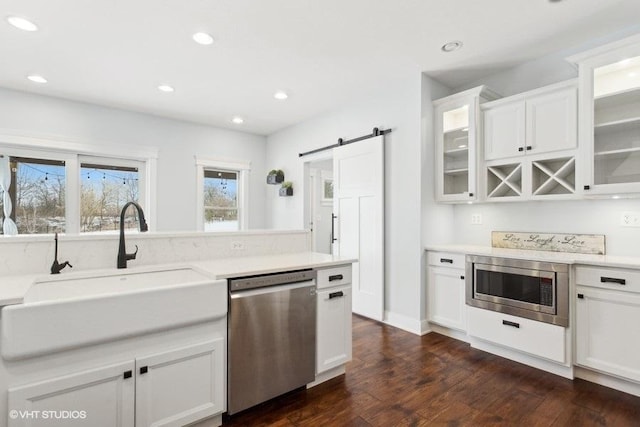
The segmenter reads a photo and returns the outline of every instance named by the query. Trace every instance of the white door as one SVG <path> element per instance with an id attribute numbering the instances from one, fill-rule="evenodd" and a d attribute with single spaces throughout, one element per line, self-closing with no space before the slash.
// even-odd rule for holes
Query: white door
<path id="1" fill-rule="evenodd" d="M 340 256 L 359 259 L 353 265 L 352 281 L 353 291 L 353 312 L 377 320 L 383 320 L 384 304 L 384 151 L 383 136 L 379 136 L 364 141 L 334 148 L 334 202 L 335 224 L 333 253 Z"/>
<path id="2" fill-rule="evenodd" d="M 134 427 L 134 393 L 135 387 L 133 374 L 134 360 L 126 362 L 50 379 L 36 383 L 14 388 L 8 390 L 8 407 L 10 411 L 8 422 L 8 427 L 65 426 L 130 427 Z"/>
<path id="3" fill-rule="evenodd" d="M 451 268 L 435 267 L 429 267 L 428 272 L 428 288 L 427 292 L 428 304 L 428 317 L 429 321 L 448 327 L 464 331 L 466 332 L 466 318 L 464 270 Z"/>
<path id="4" fill-rule="evenodd" d="M 198 420 L 224 411 L 224 339 L 220 338 L 211 341 L 136 359 L 136 426 L 158 427 L 163 426 L 182 426 Z"/>
<path id="5" fill-rule="evenodd" d="M 577 144 L 577 92 L 575 88 L 570 88 L 562 91 L 539 96 L 526 100 L 526 145 L 532 148 L 526 152 L 535 154 L 575 148 Z"/>

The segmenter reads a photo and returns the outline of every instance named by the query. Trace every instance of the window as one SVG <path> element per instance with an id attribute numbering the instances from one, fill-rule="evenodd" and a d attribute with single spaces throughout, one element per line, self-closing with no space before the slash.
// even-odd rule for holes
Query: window
<path id="1" fill-rule="evenodd" d="M 81 163 L 80 174 L 80 232 L 96 232 L 114 230 L 119 230 L 120 222 L 120 213 L 124 205 L 130 201 L 139 201 L 139 168 L 134 166 L 116 166 L 111 164 Z M 129 229 L 138 227 L 135 210 L 130 208 L 125 215 L 125 228 Z"/>
<path id="2" fill-rule="evenodd" d="M 223 161 L 204 159 L 196 159 L 197 172 L 198 210 L 197 224 L 199 230 L 215 232 L 228 231 L 237 231 L 247 228 L 248 206 L 247 182 L 250 167 L 249 163 Z"/>
<path id="3" fill-rule="evenodd" d="M 156 177 L 157 150 L 152 148 L 133 149 L 127 146 L 107 146 L 70 142 L 0 134 L 0 219 L 0 234 L 4 234 L 1 225 L 4 221 L 4 202 L 11 201 L 12 206 L 10 218 L 16 223 L 18 234 L 47 234 L 58 232 L 69 234 L 119 230 L 119 214 L 124 204 L 129 201 L 137 201 L 143 206 L 147 217 L 154 218 L 155 210 L 155 190 L 151 183 Z M 125 219 L 126 228 L 138 228 L 136 213 L 132 208 Z M 120 158 L 124 151 L 130 158 Z M 155 222 L 151 220 L 150 225 L 152 230 Z M 6 189 L 8 197 L 3 194 Z"/>
<path id="4" fill-rule="evenodd" d="M 9 161 L 11 177 L 11 184 L 8 191 L 12 205 L 11 217 L 16 224 L 19 234 L 35 234 L 61 232 L 66 232 L 66 204 L 65 200 L 66 186 L 65 161 L 18 157 L 10 157 Z"/>

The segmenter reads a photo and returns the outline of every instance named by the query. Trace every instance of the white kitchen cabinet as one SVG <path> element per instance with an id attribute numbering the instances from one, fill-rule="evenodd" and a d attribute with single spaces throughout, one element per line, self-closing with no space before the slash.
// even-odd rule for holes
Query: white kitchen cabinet
<path id="1" fill-rule="evenodd" d="M 576 267 L 576 364 L 640 383 L 640 339 L 640 302 L 640 275 L 637 271 L 609 269 L 590 267 Z"/>
<path id="2" fill-rule="evenodd" d="M 477 199 L 477 170 L 480 129 L 479 131 L 479 104 L 500 97 L 483 85 L 433 102 L 434 108 L 434 120 L 436 155 L 436 200 L 446 202 L 464 202 Z"/>
<path id="3" fill-rule="evenodd" d="M 224 377 L 225 373 L 224 362 L 224 339 L 220 339 L 143 357 L 136 359 L 136 426 L 181 426 L 220 413 L 224 412 Z"/>
<path id="4" fill-rule="evenodd" d="M 320 374 L 344 364 L 352 359 L 352 313 L 351 264 L 347 265 L 317 270 L 317 320 L 316 343 L 316 374 Z"/>
<path id="5" fill-rule="evenodd" d="M 99 427 L 134 427 L 135 395 L 135 378 L 133 374 L 135 363 L 131 361 L 98 368 L 9 389 L 8 394 L 8 408 L 16 413 L 9 412 L 8 427 L 87 425 Z"/>
<path id="6" fill-rule="evenodd" d="M 38 418 L 9 417 L 9 426 L 65 426 L 77 423 L 100 427 L 165 426 L 180 426 L 224 412 L 224 338 L 218 339 L 142 357 L 117 364 L 54 378 L 35 383 L 9 389 L 9 409 L 21 411 L 40 411 Z M 85 416 L 78 421 L 73 419 L 62 419 L 57 423 L 50 418 L 44 420 L 42 411 L 71 411 L 70 416 Z"/>
<path id="7" fill-rule="evenodd" d="M 317 352 L 316 375 L 344 364 L 352 359 L 352 324 L 351 319 L 352 309 L 351 284 L 318 290 L 317 295 Z"/>
<path id="8" fill-rule="evenodd" d="M 484 128 L 484 160 L 481 184 L 485 198 L 492 201 L 525 200 L 551 198 L 572 198 L 576 193 L 577 133 L 577 97 L 576 82 L 571 80 L 482 105 Z"/>
<path id="9" fill-rule="evenodd" d="M 584 185 L 583 189 L 585 194 L 603 194 L 636 193 L 640 191 L 640 37 L 636 35 L 568 58 L 572 62 L 578 64 L 580 101 L 579 111 L 580 117 L 579 137 L 583 148 L 584 170 Z"/>
<path id="10" fill-rule="evenodd" d="M 492 160 L 575 149 L 577 145 L 577 93 L 574 81 L 569 81 L 489 103 L 482 105 L 484 125 L 484 160 Z"/>
<path id="11" fill-rule="evenodd" d="M 443 326 L 462 331 L 466 331 L 465 279 L 464 256 L 446 253 L 430 252 L 428 256 L 429 264 L 427 278 L 427 317 L 430 322 Z"/>
<path id="12" fill-rule="evenodd" d="M 536 321 L 493 311 L 468 306 L 468 315 L 469 335 L 476 338 L 514 350 L 562 364 L 567 364 L 567 350 L 564 327 Z"/>

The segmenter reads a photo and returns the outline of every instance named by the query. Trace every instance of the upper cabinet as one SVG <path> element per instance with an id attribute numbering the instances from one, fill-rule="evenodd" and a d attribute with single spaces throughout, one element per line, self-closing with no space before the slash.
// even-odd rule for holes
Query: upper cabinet
<path id="1" fill-rule="evenodd" d="M 579 65 L 580 117 L 580 125 L 579 132 L 581 144 L 584 144 L 584 194 L 640 193 L 640 34 L 569 58 L 567 59 Z"/>
<path id="2" fill-rule="evenodd" d="M 473 200 L 477 199 L 476 180 L 478 163 L 479 125 L 479 105 L 484 102 L 496 99 L 500 97 L 484 86 L 480 86 L 451 96 L 434 101 L 435 113 L 436 181 L 436 197 L 437 201 L 456 202 Z"/>
<path id="3" fill-rule="evenodd" d="M 484 161 L 481 169 L 481 186 L 485 199 L 491 201 L 522 200 L 549 198 L 567 198 L 574 197 L 576 193 L 576 158 L 578 142 L 577 135 L 577 88 L 575 79 L 487 103 L 481 106 L 483 126 Z"/>
<path id="4" fill-rule="evenodd" d="M 529 92 L 500 100 L 483 106 L 485 160 L 492 160 L 516 157 L 525 154 L 538 154 L 573 149 L 577 147 L 577 93 L 574 82 L 570 81 Z"/>

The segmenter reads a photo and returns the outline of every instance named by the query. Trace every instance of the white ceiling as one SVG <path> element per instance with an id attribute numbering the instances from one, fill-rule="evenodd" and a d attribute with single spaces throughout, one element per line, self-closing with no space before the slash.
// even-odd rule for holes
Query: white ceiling
<path id="1" fill-rule="evenodd" d="M 0 86 L 94 103 L 266 135 L 332 109 L 383 86 L 398 69 L 429 72 L 452 87 L 485 73 L 596 38 L 639 23 L 640 0 L 565 0 L 559 3 L 542 0 L 59 0 L 0 0 Z M 41 31 L 31 33 L 15 29 L 4 20 L 7 15 L 19 15 L 36 22 Z M 208 47 L 195 44 L 190 36 L 199 30 L 212 34 L 217 41 Z M 465 48 L 447 55 L 439 47 L 449 40 L 462 40 Z M 33 73 L 44 75 L 50 82 L 39 86 L 24 78 Z M 273 93 L 282 88 L 291 94 L 287 101 L 275 101 Z M 159 92 L 156 87 L 166 82 L 177 90 L 169 94 Z M 229 120 L 237 114 L 246 120 L 243 125 L 234 125 Z"/>

